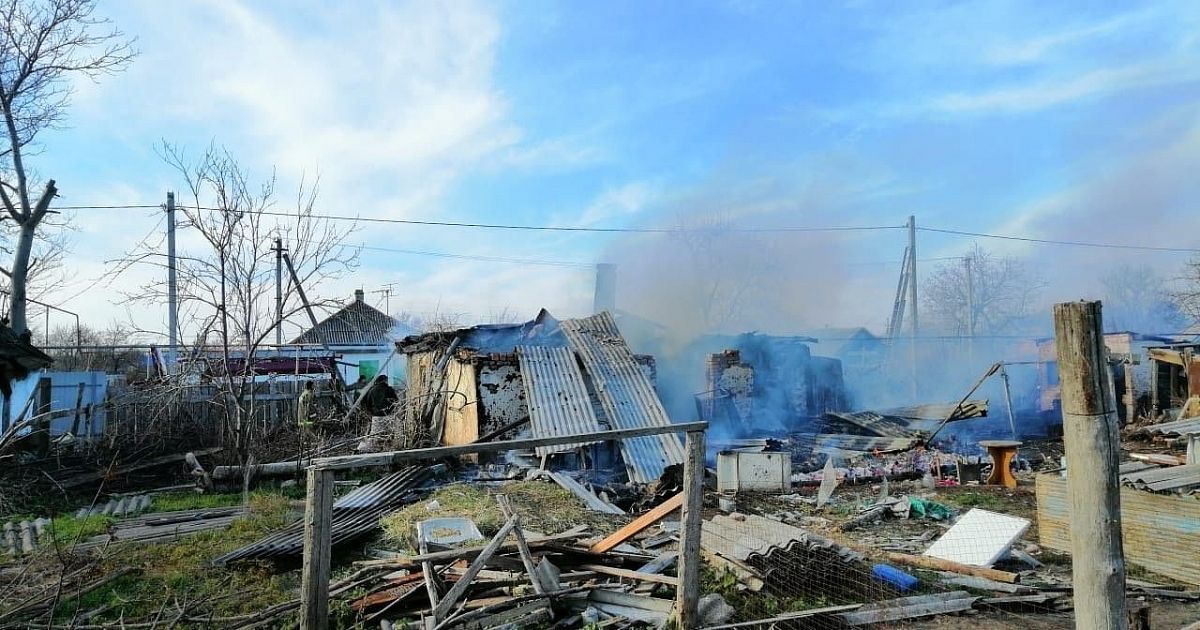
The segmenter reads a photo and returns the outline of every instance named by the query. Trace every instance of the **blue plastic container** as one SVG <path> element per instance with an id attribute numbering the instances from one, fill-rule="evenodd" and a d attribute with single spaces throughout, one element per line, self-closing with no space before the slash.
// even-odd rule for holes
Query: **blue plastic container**
<path id="1" fill-rule="evenodd" d="M 917 586 L 920 581 L 916 577 L 889 565 L 883 564 L 877 564 L 872 567 L 872 573 L 875 578 L 890 585 L 900 592 L 906 592 L 911 590 Z"/>

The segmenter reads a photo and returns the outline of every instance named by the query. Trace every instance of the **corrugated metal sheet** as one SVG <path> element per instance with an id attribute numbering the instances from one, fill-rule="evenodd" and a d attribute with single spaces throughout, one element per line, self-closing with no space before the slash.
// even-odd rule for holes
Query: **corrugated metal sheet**
<path id="1" fill-rule="evenodd" d="M 701 546 L 707 551 L 748 565 L 761 575 L 768 590 L 779 596 L 824 596 L 838 598 L 850 598 L 861 594 L 862 584 L 872 584 L 870 570 L 863 555 L 827 539 L 790 525 L 759 516 L 740 515 L 720 515 L 702 523 Z"/>
<path id="2" fill-rule="evenodd" d="M 429 466 L 411 466 L 356 489 L 336 501 L 332 509 L 332 545 L 336 546 L 360 538 L 377 528 L 380 517 L 403 505 L 409 492 L 417 487 L 429 477 L 431 470 Z M 224 555 L 214 560 L 213 564 L 220 565 L 242 560 L 295 558 L 302 555 L 304 523 L 302 519 L 253 543 Z"/>
<path id="3" fill-rule="evenodd" d="M 1184 493 L 1200 487 L 1200 464 L 1192 464 L 1140 470 L 1120 475 L 1120 479 L 1123 484 L 1132 486 L 1139 489 L 1150 490 L 1156 492 L 1169 492 Z"/>
<path id="4" fill-rule="evenodd" d="M 552 437 L 594 433 L 601 429 L 574 353 L 571 349 L 564 347 L 520 346 L 517 351 L 528 402 L 532 433 L 534 437 Z M 537 453 L 540 457 L 550 453 L 568 452 L 578 447 L 596 442 L 536 448 Z"/>
<path id="5" fill-rule="evenodd" d="M 1146 428 L 1149 433 L 1161 435 L 1172 436 L 1200 435 L 1200 418 L 1189 418 L 1181 420 L 1153 425 Z"/>
<path id="6" fill-rule="evenodd" d="M 1162 495 L 1122 486 L 1120 493 L 1123 547 L 1126 560 L 1159 574 L 1191 584 L 1200 585 L 1200 563 L 1195 562 L 1200 548 L 1200 499 L 1190 496 Z M 1038 532 L 1042 546 L 1071 553 L 1070 520 L 1067 481 L 1056 474 L 1038 475 L 1036 484 Z"/>
<path id="7" fill-rule="evenodd" d="M 604 312 L 587 318 L 563 320 L 561 327 L 571 347 L 580 357 L 593 385 L 607 419 L 615 428 L 622 429 L 655 426 L 669 426 L 671 422 L 648 377 L 636 360 L 609 313 Z M 621 440 L 621 453 L 629 469 L 631 480 L 638 483 L 649 483 L 657 480 L 668 465 L 680 463 L 684 460 L 683 448 L 679 436 L 671 434 Z"/>
<path id="8" fill-rule="evenodd" d="M 864 436 L 840 434 L 798 434 L 795 438 L 796 442 L 803 443 L 811 441 L 814 451 L 836 455 L 848 452 L 895 452 L 907 450 L 916 444 L 916 439 L 912 438 Z"/>

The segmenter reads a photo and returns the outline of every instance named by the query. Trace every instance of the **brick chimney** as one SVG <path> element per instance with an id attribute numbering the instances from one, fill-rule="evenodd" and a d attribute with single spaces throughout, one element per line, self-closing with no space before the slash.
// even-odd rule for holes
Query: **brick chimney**
<path id="1" fill-rule="evenodd" d="M 360 303 L 364 301 L 364 291 L 360 288 L 355 290 L 354 294 L 355 302 Z"/>

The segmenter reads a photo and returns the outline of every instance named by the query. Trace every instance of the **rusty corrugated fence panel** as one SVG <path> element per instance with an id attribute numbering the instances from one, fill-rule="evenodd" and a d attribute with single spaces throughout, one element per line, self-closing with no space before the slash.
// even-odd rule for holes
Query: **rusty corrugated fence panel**
<path id="1" fill-rule="evenodd" d="M 553 437 L 595 433 L 601 429 L 574 353 L 568 347 L 518 346 L 517 352 L 529 409 L 533 437 Z M 591 442 L 536 448 L 537 455 L 542 456 L 552 453 L 568 452 L 578 447 L 596 443 Z"/>
<path id="2" fill-rule="evenodd" d="M 590 378 L 608 421 L 618 429 L 658 426 L 669 426 L 671 422 L 648 377 L 637 362 L 609 312 L 604 312 L 590 317 L 561 321 L 561 327 L 572 349 L 579 355 Z M 666 466 L 683 462 L 683 448 L 678 435 L 672 433 L 621 440 L 621 452 L 630 472 L 631 480 L 638 483 L 648 483 L 658 480 Z"/>
<path id="3" fill-rule="evenodd" d="M 1127 561 L 1159 574 L 1191 584 L 1200 585 L 1200 519 L 1200 499 L 1193 496 L 1162 495 L 1122 486 L 1120 497 L 1124 555 Z M 1071 553 L 1070 508 L 1067 491 L 1067 481 L 1056 474 L 1044 474 L 1037 477 L 1036 484 L 1038 532 L 1042 546 L 1066 553 Z"/>

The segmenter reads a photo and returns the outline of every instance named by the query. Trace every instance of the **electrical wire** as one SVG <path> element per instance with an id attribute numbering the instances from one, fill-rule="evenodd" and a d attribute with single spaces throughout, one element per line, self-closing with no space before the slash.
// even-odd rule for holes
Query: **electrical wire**
<path id="1" fill-rule="evenodd" d="M 932 232 L 952 235 L 1036 243 L 1057 245 L 1115 249 L 1151 251 L 1174 253 L 1200 253 L 1200 248 L 1192 248 L 1138 245 L 1115 243 L 1102 243 L 1082 241 L 1071 241 L 985 233 L 929 227 L 917 227 L 918 231 Z"/>
<path id="2" fill-rule="evenodd" d="M 907 229 L 906 225 L 742 227 L 720 228 L 630 228 L 481 223 L 354 216 L 322 213 L 303 215 L 315 219 L 372 223 L 503 230 L 591 233 L 637 233 L 660 234 L 717 232 L 748 233 L 811 233 L 895 230 Z M 950 235 L 1055 245 L 1177 253 L 1200 253 L 1200 248 L 1139 245 L 1134 244 L 1051 239 L 970 231 L 926 226 L 917 226 L 918 231 Z M 124 205 L 89 205 L 55 206 L 54 210 L 116 209 L 161 209 L 163 204 L 128 204 Z M 296 217 L 294 213 L 266 210 L 245 211 L 263 216 Z M 222 208 L 180 205 L 176 208 L 223 212 Z"/>

